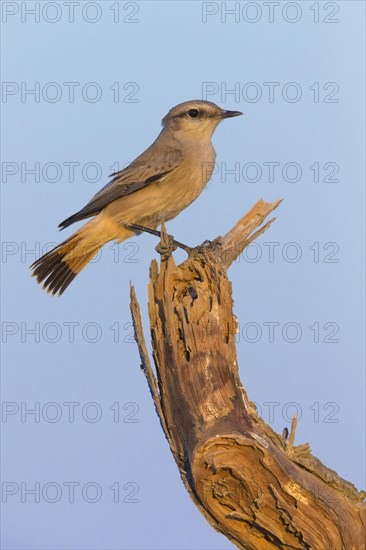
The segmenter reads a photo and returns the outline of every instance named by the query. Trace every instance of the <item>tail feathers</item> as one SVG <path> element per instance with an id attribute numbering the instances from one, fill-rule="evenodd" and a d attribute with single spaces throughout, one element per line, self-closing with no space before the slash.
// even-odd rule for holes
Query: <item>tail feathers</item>
<path id="1" fill-rule="evenodd" d="M 43 283 L 43 288 L 53 295 L 57 294 L 61 295 L 77 275 L 83 268 L 95 255 L 98 251 L 100 247 L 97 243 L 89 243 L 82 233 L 77 232 L 60 244 L 37 260 L 30 266 L 33 271 L 32 275 L 36 277 L 38 283 Z"/>
<path id="2" fill-rule="evenodd" d="M 62 230 L 68 227 L 74 223 L 81 220 L 85 219 L 85 216 L 81 215 L 81 211 L 74 214 L 72 215 L 63 221 L 57 226 Z"/>

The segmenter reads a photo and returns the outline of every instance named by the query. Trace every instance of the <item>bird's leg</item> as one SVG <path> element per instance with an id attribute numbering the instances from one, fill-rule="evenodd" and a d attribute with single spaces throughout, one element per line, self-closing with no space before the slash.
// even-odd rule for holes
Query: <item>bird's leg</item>
<path id="1" fill-rule="evenodd" d="M 160 238 L 161 240 L 161 232 L 138 224 L 131 224 L 127 226 L 125 228 L 135 231 L 147 232 Z M 170 238 L 171 244 L 184 250 L 189 254 L 191 253 L 192 249 L 192 248 L 187 246 L 180 242 L 175 240 L 173 236 L 169 235 L 168 236 L 169 240 Z"/>

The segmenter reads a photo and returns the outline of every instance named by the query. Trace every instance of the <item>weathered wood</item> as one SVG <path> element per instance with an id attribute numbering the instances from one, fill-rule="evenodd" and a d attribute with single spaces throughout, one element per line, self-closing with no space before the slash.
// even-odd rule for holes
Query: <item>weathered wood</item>
<path id="1" fill-rule="evenodd" d="M 254 404 L 250 402 L 239 377 L 235 343 L 237 324 L 233 311 L 232 288 L 225 271 L 247 245 L 267 229 L 273 220 L 260 227 L 265 218 L 277 207 L 280 201 L 271 204 L 260 201 L 226 235 L 196 249 L 185 262 L 177 267 L 169 251 L 169 242 L 164 231 L 159 251 L 163 254 L 159 272 L 156 260 L 151 263 L 149 291 L 149 312 L 153 351 L 157 380 L 152 369 L 144 339 L 139 308 L 133 287 L 131 291 L 131 307 L 142 364 L 159 417 L 184 483 L 192 498 L 209 523 L 240 548 L 249 550 L 272 549 L 361 550 L 365 548 L 365 495 L 313 457 L 308 444 L 294 446 L 296 423 L 294 419 L 290 436 L 277 434 L 257 414 Z"/>

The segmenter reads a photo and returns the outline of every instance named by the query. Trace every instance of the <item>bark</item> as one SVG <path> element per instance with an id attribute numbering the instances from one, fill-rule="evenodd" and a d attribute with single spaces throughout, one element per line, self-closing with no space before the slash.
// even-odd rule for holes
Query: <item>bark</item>
<path id="1" fill-rule="evenodd" d="M 235 343 L 236 319 L 233 313 L 232 287 L 225 271 L 248 245 L 269 227 L 274 218 L 262 226 L 263 220 L 282 202 L 266 203 L 261 200 L 224 236 L 196 248 L 185 261 L 177 267 L 171 254 L 171 243 L 164 230 L 159 250 L 161 257 L 160 272 L 156 260 L 151 263 L 149 290 L 149 316 L 156 376 L 151 365 L 144 338 L 139 307 L 133 287 L 131 287 L 131 308 L 142 365 L 159 418 L 184 483 L 194 502 L 212 526 L 225 535 L 239 548 L 254 550 L 280 549 L 353 550 L 365 549 L 365 492 L 358 492 L 352 484 L 342 479 L 313 456 L 308 444 L 294 445 L 297 418 L 293 420 L 291 433 L 276 434 L 258 415 L 254 404 L 250 402 L 239 377 Z"/>

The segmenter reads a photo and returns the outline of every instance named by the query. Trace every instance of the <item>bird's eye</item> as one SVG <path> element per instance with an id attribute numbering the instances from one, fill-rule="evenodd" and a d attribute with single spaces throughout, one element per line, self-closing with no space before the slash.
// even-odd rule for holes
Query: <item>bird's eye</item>
<path id="1" fill-rule="evenodd" d="M 197 118 L 199 114 L 199 111 L 196 109 L 190 109 L 187 114 L 188 114 L 189 117 L 193 118 Z"/>

